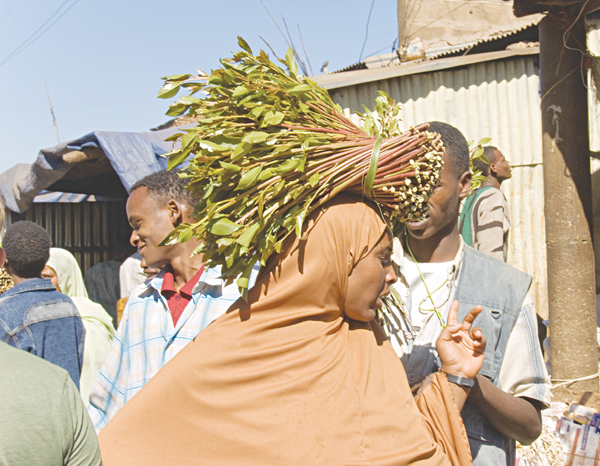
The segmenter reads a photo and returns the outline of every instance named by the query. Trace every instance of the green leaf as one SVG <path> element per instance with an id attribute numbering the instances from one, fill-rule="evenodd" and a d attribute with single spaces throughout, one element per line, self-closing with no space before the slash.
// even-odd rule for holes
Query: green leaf
<path id="1" fill-rule="evenodd" d="M 242 190 L 254 186 L 262 169 L 262 164 L 244 172 L 235 190 Z"/>
<path id="2" fill-rule="evenodd" d="M 230 172 L 239 172 L 241 169 L 242 168 L 237 165 L 222 161 L 219 161 L 220 166 L 226 170 Z"/>
<path id="3" fill-rule="evenodd" d="M 213 151 L 217 151 L 221 152 L 229 149 L 227 148 L 222 146 L 214 143 L 211 141 L 204 139 L 202 139 L 198 141 L 200 146 L 205 149 L 207 149 L 211 152 Z"/>
<path id="4" fill-rule="evenodd" d="M 301 84 L 296 86 L 288 91 L 290 95 L 299 95 L 309 91 L 312 90 L 311 86 L 310 86 L 306 84 Z"/>
<path id="5" fill-rule="evenodd" d="M 266 110 L 265 107 L 261 106 L 257 106 L 254 108 L 249 112 L 248 111 L 248 116 L 253 119 L 257 120 L 262 114 Z"/>
<path id="6" fill-rule="evenodd" d="M 320 176 L 318 172 L 315 172 L 309 179 L 310 186 L 313 187 L 318 184 L 320 177 Z"/>
<path id="7" fill-rule="evenodd" d="M 376 142 L 373 149 L 371 157 L 369 169 L 363 186 L 363 192 L 368 199 L 372 199 L 372 190 L 378 166 L 380 150 L 383 139 L 381 136 Z"/>
<path id="8" fill-rule="evenodd" d="M 241 97 L 246 95 L 250 92 L 245 86 L 241 85 L 237 87 L 236 88 L 231 96 L 235 98 L 237 97 Z"/>
<path id="9" fill-rule="evenodd" d="M 180 103 L 186 105 L 198 104 L 202 103 L 202 100 L 196 97 L 185 95 L 187 96 L 182 96 L 179 100 Z"/>
<path id="10" fill-rule="evenodd" d="M 268 133 L 257 131 L 253 131 L 247 134 L 246 134 L 242 140 L 243 142 L 247 142 L 252 144 L 256 143 L 260 143 L 265 141 L 269 135 Z"/>
<path id="11" fill-rule="evenodd" d="M 283 113 L 275 111 L 270 111 L 265 114 L 265 115 L 262 121 L 264 127 L 265 126 L 272 126 L 280 124 L 283 120 L 285 116 Z"/>
<path id="12" fill-rule="evenodd" d="M 214 189 L 215 185 L 214 184 L 210 184 L 205 190 L 202 197 L 204 198 L 202 199 L 207 199 L 212 193 Z"/>
<path id="13" fill-rule="evenodd" d="M 162 99 L 170 98 L 176 95 L 180 87 L 180 83 L 167 82 L 161 89 L 157 95 L 156 97 L 159 98 L 164 98 Z"/>
<path id="14" fill-rule="evenodd" d="M 210 231 L 214 234 L 220 236 L 227 236 L 232 234 L 240 228 L 242 227 L 237 224 L 226 218 L 220 218 L 211 226 Z"/>
<path id="15" fill-rule="evenodd" d="M 284 162 L 275 169 L 275 173 L 279 174 L 277 175 L 282 175 L 297 168 L 300 163 L 300 159 L 295 158 L 297 159 L 289 159 Z"/>
<path id="16" fill-rule="evenodd" d="M 482 146 L 488 144 L 491 140 L 491 138 L 489 137 L 488 137 L 481 139 L 477 144 L 477 146 Z"/>
<path id="17" fill-rule="evenodd" d="M 271 168 L 266 168 L 268 169 L 263 170 L 258 178 L 258 181 L 263 181 L 267 179 L 272 177 L 275 173 Z"/>
<path id="18" fill-rule="evenodd" d="M 180 243 L 186 242 L 192 238 L 193 234 L 193 229 L 191 228 L 186 228 L 180 232 L 178 239 Z"/>
<path id="19" fill-rule="evenodd" d="M 183 135 L 183 133 L 176 133 L 172 135 L 165 138 L 163 139 L 166 141 L 175 141 L 182 137 Z"/>
<path id="20" fill-rule="evenodd" d="M 294 55 L 292 49 L 288 48 L 285 59 L 289 70 L 291 74 L 295 77 L 298 75 L 298 72 L 296 63 L 294 59 Z"/>
<path id="21" fill-rule="evenodd" d="M 307 157 L 305 156 L 301 157 L 301 158 L 299 163 L 297 169 L 299 172 L 304 173 L 305 165 Z"/>
<path id="22" fill-rule="evenodd" d="M 237 244 L 238 243 L 247 248 L 249 247 L 251 242 L 259 228 L 259 223 L 254 223 L 243 232 L 237 240 Z"/>
<path id="23" fill-rule="evenodd" d="M 168 167 L 166 167 L 170 170 L 176 167 L 186 160 L 190 153 L 190 150 L 179 149 L 169 153 Z"/>
<path id="24" fill-rule="evenodd" d="M 273 154 L 277 154 L 277 153 L 289 151 L 292 147 L 292 145 L 290 144 L 280 144 L 274 149 Z"/>
<path id="25" fill-rule="evenodd" d="M 251 143 L 242 141 L 241 143 L 237 145 L 231 156 L 231 160 L 234 161 L 238 160 L 249 152 L 252 146 L 252 144 Z"/>
<path id="26" fill-rule="evenodd" d="M 188 106 L 183 104 L 177 103 L 175 103 L 171 105 L 170 104 L 169 109 L 166 113 L 166 115 L 175 117 L 178 116 L 182 115 L 187 110 Z"/>
<path id="27" fill-rule="evenodd" d="M 473 151 L 471 158 L 472 160 L 479 159 L 483 158 L 484 152 L 483 148 L 479 147 Z"/>
<path id="28" fill-rule="evenodd" d="M 237 284 L 243 299 L 247 300 L 247 290 L 249 283 L 249 279 L 252 273 L 256 259 L 256 257 L 252 257 L 246 266 L 240 277 L 236 282 Z"/>
<path id="29" fill-rule="evenodd" d="M 195 132 L 188 132 L 182 137 L 181 141 L 181 145 L 182 149 L 186 149 L 187 148 L 196 141 L 199 137 L 199 133 Z"/>
<path id="30" fill-rule="evenodd" d="M 250 54 L 252 54 L 252 50 L 251 49 L 245 40 L 240 36 L 238 36 L 238 45 L 243 49 Z"/>
<path id="31" fill-rule="evenodd" d="M 296 225 L 295 229 L 296 235 L 299 239 L 302 235 L 302 227 L 305 216 L 305 211 L 303 211 L 297 216 L 296 217 Z"/>
<path id="32" fill-rule="evenodd" d="M 191 74 L 176 74 L 178 75 L 174 75 L 166 76 L 159 79 L 163 80 L 176 81 L 180 81 L 188 79 L 190 76 L 191 78 Z"/>
<path id="33" fill-rule="evenodd" d="M 260 218 L 262 219 L 263 217 L 264 205 L 264 201 L 263 197 L 264 193 L 261 193 L 258 200 L 258 213 Z"/>

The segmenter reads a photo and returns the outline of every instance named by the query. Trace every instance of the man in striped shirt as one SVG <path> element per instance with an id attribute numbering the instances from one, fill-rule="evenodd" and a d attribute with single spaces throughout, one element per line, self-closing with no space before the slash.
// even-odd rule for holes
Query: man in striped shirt
<path id="1" fill-rule="evenodd" d="M 486 146 L 484 150 L 484 155 L 489 164 L 479 158 L 473 162 L 476 169 L 489 179 L 483 182 L 477 190 L 470 194 L 464 202 L 459 221 L 459 232 L 462 236 L 466 244 L 470 246 L 500 260 L 506 261 L 509 229 L 510 225 L 508 204 L 504 195 L 500 189 L 501 183 L 512 177 L 510 164 L 500 150 L 492 146 Z"/>
<path id="2" fill-rule="evenodd" d="M 162 269 L 159 274 L 134 288 L 128 301 L 111 347 L 90 396 L 89 414 L 98 433 L 118 411 L 129 400 L 171 359 L 203 329 L 227 310 L 240 297 L 236 285 L 225 286 L 218 269 L 204 269 L 202 255 L 191 255 L 199 244 L 195 239 L 162 247 L 157 246 L 172 230 L 182 223 L 192 222 L 195 201 L 176 172 L 161 171 L 150 175 L 137 182 L 132 188 L 126 206 L 128 218 L 133 230 L 131 242 L 138 250 L 148 266 Z"/>

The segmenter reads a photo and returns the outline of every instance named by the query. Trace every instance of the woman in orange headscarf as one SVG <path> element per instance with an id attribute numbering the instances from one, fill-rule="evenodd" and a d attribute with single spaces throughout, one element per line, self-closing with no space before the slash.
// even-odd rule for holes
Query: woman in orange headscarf
<path id="1" fill-rule="evenodd" d="M 339 197 L 311 217 L 302 240 L 291 240 L 282 253 L 271 258 L 248 295 L 248 303 L 239 300 L 172 360 L 103 429 L 99 436 L 104 465 L 294 465 L 399 465 L 416 464 L 465 466 L 472 461 L 458 405 L 463 405 L 467 390 L 449 384 L 444 374 L 439 372 L 415 403 L 401 363 L 373 319 L 389 284 L 397 279 L 390 262 L 391 237 L 383 220 L 372 206 L 353 196 Z M 469 334 L 470 322 L 448 326 L 438 347 L 442 360 L 453 361 L 442 367 L 449 373 L 473 378 L 481 365 L 483 338 L 477 329 Z"/>

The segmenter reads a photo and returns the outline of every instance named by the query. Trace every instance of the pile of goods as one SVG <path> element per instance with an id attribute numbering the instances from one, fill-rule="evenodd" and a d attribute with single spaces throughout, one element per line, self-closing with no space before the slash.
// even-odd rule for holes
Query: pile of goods
<path id="1" fill-rule="evenodd" d="M 375 117 L 367 115 L 364 130 L 354 124 L 331 99 L 327 91 L 309 79 L 297 76 L 297 68 L 290 50 L 283 61 L 287 71 L 273 63 L 263 51 L 255 57 L 248 45 L 240 37 L 239 44 L 242 49 L 210 74 L 168 76 L 159 94 L 163 98 L 173 97 L 181 87 L 191 92 L 170 106 L 170 116 L 187 115 L 198 123 L 171 137 L 181 145 L 168 154 L 170 170 L 187 164 L 181 175 L 189 180 L 189 188 L 199 201 L 195 213 L 196 223 L 179 226 L 164 242 L 187 241 L 194 236 L 203 242 L 196 252 L 202 253 L 210 268 L 220 264 L 223 277 L 230 282 L 239 276 L 237 283 L 244 294 L 254 262 L 264 263 L 273 252 L 280 252 L 284 241 L 293 233 L 300 237 L 305 220 L 310 213 L 342 191 L 358 193 L 392 211 L 392 222 L 423 219 L 429 209 L 427 201 L 438 181 L 442 162 L 443 146 L 438 134 L 427 132 L 428 124 L 422 124 L 402 134 L 395 132 L 397 109 L 383 93 L 379 95 Z"/>
<path id="2" fill-rule="evenodd" d="M 517 446 L 517 466 L 588 466 L 597 466 L 600 462 L 600 414 L 588 407 L 573 403 L 568 406 L 559 402 L 552 402 L 550 408 L 542 411 L 543 431 L 539 438 L 530 446 Z"/>

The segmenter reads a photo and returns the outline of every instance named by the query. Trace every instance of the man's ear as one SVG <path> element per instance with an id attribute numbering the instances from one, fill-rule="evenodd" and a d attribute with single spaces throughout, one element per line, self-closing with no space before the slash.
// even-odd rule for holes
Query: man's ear
<path id="1" fill-rule="evenodd" d="M 183 215 L 183 211 L 181 203 L 180 203 L 175 200 L 171 200 L 167 203 L 167 207 L 169 214 L 170 220 L 174 227 L 179 226 L 184 220 Z"/>
<path id="2" fill-rule="evenodd" d="M 490 176 L 493 176 L 495 179 L 497 176 L 497 171 L 495 167 L 496 167 L 495 163 L 490 163 L 489 167 L 490 171 Z"/>
<path id="3" fill-rule="evenodd" d="M 472 175 L 470 171 L 465 171 L 459 179 L 459 198 L 462 199 L 468 196 L 469 192 L 470 192 L 472 179 Z"/>
<path id="4" fill-rule="evenodd" d="M 0 267 L 3 267 L 6 261 L 6 253 L 4 249 L 0 247 Z"/>

